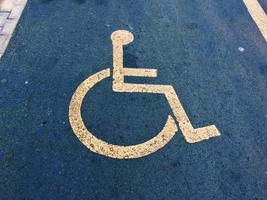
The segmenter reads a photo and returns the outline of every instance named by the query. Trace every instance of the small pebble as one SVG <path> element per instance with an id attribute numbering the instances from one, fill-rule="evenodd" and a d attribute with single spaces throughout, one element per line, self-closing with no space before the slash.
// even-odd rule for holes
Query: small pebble
<path id="1" fill-rule="evenodd" d="M 244 52 L 245 49 L 242 47 L 238 47 L 238 49 L 240 52 Z"/>
<path id="2" fill-rule="evenodd" d="M 132 30 L 133 30 L 133 27 L 130 25 L 127 26 Z"/>
<path id="3" fill-rule="evenodd" d="M 6 79 L 2 79 L 1 82 L 1 83 L 5 84 L 3 83 L 7 83 L 7 80 Z"/>
<path id="4" fill-rule="evenodd" d="M 51 108 L 48 108 L 47 113 L 47 115 L 51 115 L 53 112 Z"/>

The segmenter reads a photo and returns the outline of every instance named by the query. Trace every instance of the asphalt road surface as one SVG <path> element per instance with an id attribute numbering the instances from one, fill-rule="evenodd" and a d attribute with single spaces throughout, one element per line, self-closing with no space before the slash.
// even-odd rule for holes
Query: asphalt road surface
<path id="1" fill-rule="evenodd" d="M 193 1 L 183 0 L 149 1 L 67 0 L 30 0 L 27 5 L 4 57 L 0 62 L 0 200 L 72 199 L 113 200 L 127 199 L 140 200 L 144 199 L 159 200 L 212 200 L 267 200 L 267 44 L 248 12 L 242 0 L 229 0 L 225 1 L 213 0 Z M 92 74 L 108 67 L 112 67 L 112 46 L 109 34 L 118 29 L 130 30 L 135 36 L 135 41 L 126 47 L 124 65 L 130 67 L 158 68 L 158 78 L 127 78 L 127 82 L 135 83 L 168 84 L 174 87 L 194 127 L 216 124 L 222 136 L 194 144 L 188 144 L 179 130 L 170 142 L 162 149 L 146 157 L 129 160 L 112 159 L 92 152 L 79 141 L 71 129 L 68 116 L 68 109 L 71 97 L 79 84 Z M 142 143 L 156 135 L 162 128 L 171 110 L 164 96 L 155 94 L 144 94 L 114 93 L 111 88 L 111 79 L 107 79 L 95 87 L 85 96 L 82 113 L 85 124 L 99 138 L 113 144 L 126 145 Z M 260 1 L 266 10 L 266 1 Z"/>

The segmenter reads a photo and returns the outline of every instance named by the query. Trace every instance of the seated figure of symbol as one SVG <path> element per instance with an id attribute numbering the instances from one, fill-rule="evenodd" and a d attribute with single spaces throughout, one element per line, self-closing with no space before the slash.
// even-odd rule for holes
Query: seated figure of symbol
<path id="1" fill-rule="evenodd" d="M 125 159 L 136 158 L 148 155 L 165 146 L 172 138 L 177 131 L 179 127 L 185 139 L 189 143 L 194 143 L 209 139 L 221 135 L 215 125 L 198 128 L 194 128 L 191 123 L 173 87 L 169 85 L 141 84 L 125 83 L 124 77 L 127 76 L 157 77 L 157 69 L 133 68 L 123 67 L 123 46 L 127 45 L 134 40 L 134 36 L 129 32 L 125 30 L 119 30 L 112 33 L 111 37 L 113 48 L 113 61 L 112 88 L 114 92 L 122 92 L 129 93 L 129 95 L 134 95 L 134 93 L 153 93 L 160 94 L 165 96 L 171 108 L 173 113 L 169 115 L 165 125 L 159 134 L 144 143 L 127 146 L 123 146 L 110 144 L 94 136 L 84 125 L 81 115 L 81 108 L 82 102 L 87 92 L 99 82 L 111 76 L 109 67 L 89 77 L 80 84 L 73 95 L 69 109 L 69 117 L 72 128 L 75 134 L 84 145 L 92 151 L 112 158 Z"/>

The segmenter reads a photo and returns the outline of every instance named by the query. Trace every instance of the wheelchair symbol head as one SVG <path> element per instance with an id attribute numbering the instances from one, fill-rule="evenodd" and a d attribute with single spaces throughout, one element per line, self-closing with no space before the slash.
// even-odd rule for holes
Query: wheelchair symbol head
<path id="1" fill-rule="evenodd" d="M 126 45 L 132 42 L 133 42 L 134 38 L 133 34 L 130 32 L 126 30 L 118 30 L 114 32 L 111 35 L 111 39 L 113 43 L 113 44 Z"/>

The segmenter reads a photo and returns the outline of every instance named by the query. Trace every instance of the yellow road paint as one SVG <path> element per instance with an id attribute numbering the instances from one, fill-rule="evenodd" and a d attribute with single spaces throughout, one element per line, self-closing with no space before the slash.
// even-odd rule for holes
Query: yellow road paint
<path id="1" fill-rule="evenodd" d="M 134 68 L 123 68 L 122 70 L 122 74 L 125 76 L 135 76 L 150 77 L 157 77 L 157 70 L 155 69 L 140 69 L 136 68 L 138 69 Z"/>
<path id="2" fill-rule="evenodd" d="M 124 76 L 134 76 L 157 77 L 157 69 L 148 69 L 126 68 L 123 67 L 123 46 L 128 44 L 134 40 L 133 35 L 129 32 L 124 30 L 120 30 L 112 33 L 111 37 L 113 46 L 113 78 L 112 87 L 114 92 L 140 93 L 149 93 L 164 94 L 171 108 L 185 139 L 189 143 L 195 143 L 221 135 L 217 128 L 213 125 L 200 128 L 194 129 L 177 95 L 174 89 L 171 85 L 160 85 L 140 84 L 124 83 Z M 126 159 L 142 157 L 150 154 L 165 146 L 171 139 L 178 130 L 177 126 L 173 117 L 169 115 L 166 123 L 161 132 L 153 138 L 141 144 L 127 146 L 113 145 L 97 138 L 89 131 L 88 131 L 83 122 L 81 115 L 81 110 L 82 102 L 87 92 L 99 82 L 110 76 L 110 69 L 107 68 L 91 76 L 81 83 L 73 95 L 69 108 L 69 117 L 71 126 L 75 134 L 84 145 L 92 151 L 109 157 L 121 159 Z"/>
<path id="3" fill-rule="evenodd" d="M 251 16 L 255 22 L 264 38 L 267 43 L 267 16 L 263 9 L 257 0 L 243 0 Z"/>
<path id="4" fill-rule="evenodd" d="M 163 129 L 158 135 L 151 139 L 141 144 L 128 146 L 122 146 L 110 144 L 104 141 L 97 138 L 89 131 L 88 131 L 83 122 L 81 115 L 81 110 L 82 102 L 87 92 L 96 84 L 106 78 L 110 77 L 110 69 L 108 68 L 91 76 L 87 79 L 78 87 L 73 96 L 70 104 L 69 111 L 69 115 L 70 123 L 74 132 L 81 142 L 88 148 L 92 151 L 106 156 L 114 158 L 123 159 L 136 158 L 144 156 L 156 151 L 166 145 L 171 139 L 175 134 L 178 129 L 172 116 L 169 116 L 167 121 Z"/>

